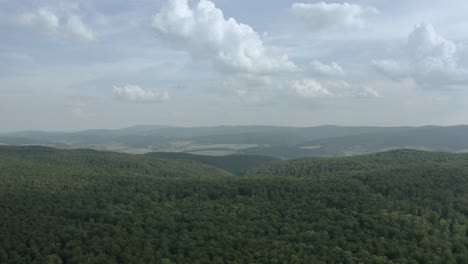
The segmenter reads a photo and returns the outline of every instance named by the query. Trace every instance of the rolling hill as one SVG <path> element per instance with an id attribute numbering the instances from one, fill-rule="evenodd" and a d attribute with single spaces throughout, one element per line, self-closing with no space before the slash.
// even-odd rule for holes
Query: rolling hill
<path id="1" fill-rule="evenodd" d="M 459 154 L 436 152 L 422 151 L 407 149 L 395 150 L 372 154 L 345 157 L 327 158 L 306 158 L 284 161 L 279 161 L 260 166 L 252 169 L 247 174 L 260 174 L 279 176 L 306 177 L 322 176 L 329 174 L 343 174 L 378 171 L 384 171 L 388 169 L 400 169 L 410 171 L 425 170 L 429 168 L 432 169 L 439 166 L 451 166 L 463 169 L 468 167 L 468 154 Z"/>
<path id="2" fill-rule="evenodd" d="M 337 158 L 314 158 L 268 163 L 252 169 L 244 176 L 236 176 L 216 168 L 198 163 L 91 150 L 60 150 L 42 147 L 20 147 L 0 146 L 0 263 L 277 263 L 465 263 L 468 255 L 468 155 L 408 150 L 397 150 L 369 155 Z"/>
<path id="3" fill-rule="evenodd" d="M 188 161 L 206 164 L 222 169 L 237 175 L 240 175 L 244 173 L 248 170 L 266 164 L 276 161 L 278 160 L 274 158 L 266 156 L 245 155 L 241 155 L 211 156 L 197 155 L 185 153 L 177 153 L 157 152 L 145 154 L 146 156 L 165 159 L 178 160 Z"/>
<path id="4" fill-rule="evenodd" d="M 192 163 L 180 162 L 172 160 L 151 158 L 147 157 L 85 149 L 75 150 L 61 150 L 47 147 L 35 146 L 24 147 L 0 146 L 0 168 L 5 174 L 10 168 L 15 168 L 15 173 L 21 173 L 34 167 L 34 172 L 37 173 L 44 171 L 52 171 L 56 174 L 63 174 L 62 176 L 71 176 L 75 173 L 93 174 L 115 176 L 115 175 L 138 176 L 171 177 L 200 177 L 230 175 L 231 174 L 223 170 L 210 166 L 199 163 Z"/>

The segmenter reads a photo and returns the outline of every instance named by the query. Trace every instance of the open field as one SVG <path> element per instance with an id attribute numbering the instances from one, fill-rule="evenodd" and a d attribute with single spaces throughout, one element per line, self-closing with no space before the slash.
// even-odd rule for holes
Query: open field
<path id="1" fill-rule="evenodd" d="M 319 149 L 322 147 L 320 146 L 303 146 L 299 148 L 303 149 L 307 149 L 310 150 Z"/>
<path id="2" fill-rule="evenodd" d="M 228 151 L 218 150 L 220 151 L 214 150 L 203 150 L 199 151 L 187 152 L 188 153 L 197 155 L 214 156 L 224 156 L 233 154 L 237 154 L 236 153 L 235 151 Z"/>
<path id="3" fill-rule="evenodd" d="M 210 150 L 226 150 L 237 151 L 245 149 L 252 148 L 259 146 L 258 144 L 201 144 L 196 142 L 188 141 L 177 141 L 173 142 L 170 142 L 161 147 L 157 147 L 153 149 L 154 151 L 165 152 L 190 152 Z"/>

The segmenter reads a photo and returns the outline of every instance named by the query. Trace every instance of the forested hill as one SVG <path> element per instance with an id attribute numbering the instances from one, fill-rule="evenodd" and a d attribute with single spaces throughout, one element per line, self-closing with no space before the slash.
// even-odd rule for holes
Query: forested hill
<path id="1" fill-rule="evenodd" d="M 284 161 L 279 161 L 255 168 L 247 172 L 250 174 L 261 174 L 279 176 L 286 176 L 303 177 L 321 175 L 332 173 L 344 173 L 364 171 L 379 171 L 393 169 L 405 169 L 409 170 L 425 168 L 444 167 L 448 167 L 462 169 L 468 169 L 468 153 L 459 154 L 438 152 L 422 151 L 406 149 L 404 150 L 395 150 L 372 154 L 348 157 L 326 158 L 306 158 Z"/>
<path id="2" fill-rule="evenodd" d="M 180 160 L 196 162 L 205 164 L 220 168 L 227 171 L 235 174 L 240 175 L 246 172 L 247 170 L 261 166 L 279 160 L 272 157 L 265 156 L 251 155 L 240 155 L 238 154 L 222 156 L 211 156 L 197 155 L 185 153 L 154 152 L 146 154 L 146 156 L 167 159 L 176 160 Z"/>
<path id="3" fill-rule="evenodd" d="M 84 174 L 113 175 L 146 175 L 158 177 L 195 177 L 218 176 L 226 176 L 231 174 L 223 170 L 210 166 L 201 164 L 181 162 L 173 160 L 159 159 L 134 155 L 84 149 L 78 150 L 61 150 L 47 147 L 37 146 L 20 147 L 12 146 L 0 146 L 0 170 L 5 168 L 18 170 L 18 173 L 26 171 L 29 169 L 57 173 L 55 174 L 64 173 L 68 175 L 84 173 Z"/>
<path id="4" fill-rule="evenodd" d="M 213 167 L 192 162 L 160 159 L 151 157 L 86 150 L 59 150 L 41 147 L 0 147 L 0 263 L 93 263 L 97 264 L 118 263 L 288 263 L 300 264 L 317 263 L 443 263 L 466 264 L 468 259 L 468 156 L 416 151 L 392 151 L 379 154 L 345 158 L 305 159 L 268 164 L 243 176 L 236 176 Z"/>

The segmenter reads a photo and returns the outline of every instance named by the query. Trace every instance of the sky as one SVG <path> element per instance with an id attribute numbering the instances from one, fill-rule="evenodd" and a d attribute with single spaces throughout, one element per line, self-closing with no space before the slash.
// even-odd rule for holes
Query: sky
<path id="1" fill-rule="evenodd" d="M 300 126 L 337 125 L 405 126 L 468 124 L 468 0 L 414 0 L 410 1 L 358 0 L 354 1 L 224 0 L 88 0 L 74 1 L 40 0 L 0 0 L 0 132 L 23 130 L 69 131 L 95 128 L 120 128 L 135 125 L 152 124 L 180 126 L 247 125 L 277 125 Z"/>

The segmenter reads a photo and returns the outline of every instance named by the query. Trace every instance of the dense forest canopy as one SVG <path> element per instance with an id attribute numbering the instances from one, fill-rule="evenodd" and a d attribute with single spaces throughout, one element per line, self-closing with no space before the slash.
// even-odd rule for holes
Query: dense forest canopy
<path id="1" fill-rule="evenodd" d="M 260 164 L 239 177 L 221 169 L 199 163 L 164 159 L 146 156 L 84 150 L 60 150 L 42 147 L 22 147 L 0 146 L 0 263 L 468 263 L 468 155 L 401 150 L 357 157 L 304 159 Z"/>
<path id="2" fill-rule="evenodd" d="M 148 156 L 158 158 L 177 160 L 186 161 L 190 161 L 214 166 L 235 174 L 238 175 L 242 174 L 251 169 L 267 164 L 268 164 L 278 160 L 270 156 L 247 155 L 240 155 L 238 154 L 222 156 L 212 156 L 198 155 L 186 153 L 153 152 L 145 155 Z"/>

